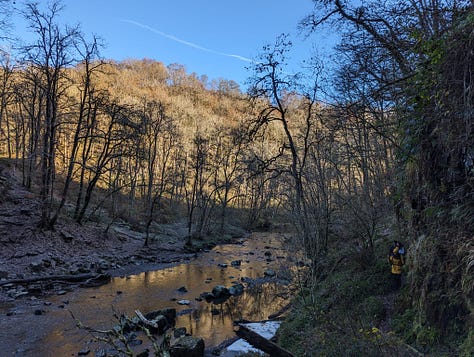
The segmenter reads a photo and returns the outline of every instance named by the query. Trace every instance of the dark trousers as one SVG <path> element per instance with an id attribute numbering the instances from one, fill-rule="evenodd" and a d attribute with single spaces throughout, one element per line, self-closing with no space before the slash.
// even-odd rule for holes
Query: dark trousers
<path id="1" fill-rule="evenodd" d="M 401 274 L 393 274 L 392 272 L 392 286 L 393 290 L 397 290 L 400 289 L 402 281 L 401 280 Z"/>

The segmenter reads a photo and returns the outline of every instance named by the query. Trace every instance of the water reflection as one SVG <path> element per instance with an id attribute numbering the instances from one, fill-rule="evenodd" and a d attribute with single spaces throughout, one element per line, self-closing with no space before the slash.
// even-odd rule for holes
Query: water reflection
<path id="1" fill-rule="evenodd" d="M 261 286 L 247 287 L 242 295 L 233 297 L 220 304 L 216 304 L 196 300 L 204 291 L 211 291 L 214 286 L 221 285 L 229 287 L 234 283 L 240 282 L 242 278 L 262 278 L 266 269 L 271 268 L 277 270 L 287 264 L 285 252 L 281 246 L 280 236 L 272 235 L 259 235 L 260 240 L 250 239 L 241 245 L 228 245 L 220 246 L 188 263 L 162 270 L 147 272 L 132 276 L 112 279 L 111 283 L 104 286 L 77 291 L 51 300 L 56 305 L 67 299 L 69 309 L 86 325 L 107 330 L 115 322 L 112 316 L 114 311 L 133 316 L 136 309 L 146 312 L 167 307 L 175 307 L 178 312 L 176 327 L 185 327 L 189 333 L 205 338 L 206 346 L 217 345 L 224 340 L 234 336 L 233 321 L 242 319 L 255 321 L 264 320 L 284 306 L 287 287 L 279 284 L 268 282 Z M 79 330 L 65 312 L 58 311 L 59 316 L 63 316 L 61 320 L 45 338 L 35 353 L 44 356 L 52 356 L 77 354 L 92 338 Z M 188 299 L 191 305 L 181 307 L 175 300 Z M 230 264 L 235 260 L 242 260 L 241 266 L 234 266 Z M 227 264 L 229 268 L 220 268 L 217 264 Z M 188 292 L 177 291 L 184 286 Z"/>

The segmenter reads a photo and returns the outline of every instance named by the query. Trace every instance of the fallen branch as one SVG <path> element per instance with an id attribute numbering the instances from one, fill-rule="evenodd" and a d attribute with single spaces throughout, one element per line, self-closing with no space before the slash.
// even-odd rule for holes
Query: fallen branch
<path id="1" fill-rule="evenodd" d="M 274 357 L 295 357 L 291 353 L 280 347 L 271 341 L 263 337 L 257 333 L 242 325 L 239 325 L 239 329 L 236 331 L 236 335 L 244 339 L 253 346 Z"/>
<path id="2" fill-rule="evenodd" d="M 101 281 L 106 282 L 110 281 L 111 277 L 109 274 L 80 274 L 76 275 L 53 275 L 49 276 L 35 277 L 20 279 L 14 279 L 10 280 L 0 281 L 0 286 L 11 284 L 28 284 L 43 281 L 52 281 L 59 280 L 69 282 L 78 282 L 90 280 Z"/>
<path id="3" fill-rule="evenodd" d="M 74 320 L 77 327 L 91 334 L 96 341 L 103 342 L 114 348 L 118 352 L 130 357 L 134 355 L 132 350 L 128 343 L 128 339 L 123 332 L 123 322 L 119 316 L 114 313 L 114 317 L 119 321 L 119 328 L 115 328 L 107 330 L 101 330 L 90 327 L 83 324 L 80 320 L 76 318 L 72 311 L 69 310 L 70 315 Z"/>
<path id="4" fill-rule="evenodd" d="M 407 344 L 403 343 L 404 347 L 405 346 L 413 352 L 418 356 L 423 356 L 425 355 L 413 347 Z"/>
<path id="5" fill-rule="evenodd" d="M 139 310 L 135 310 L 135 313 L 140 321 L 144 324 L 145 327 L 151 327 L 155 329 L 158 329 L 159 327 L 157 323 L 146 318 L 143 315 Z"/>

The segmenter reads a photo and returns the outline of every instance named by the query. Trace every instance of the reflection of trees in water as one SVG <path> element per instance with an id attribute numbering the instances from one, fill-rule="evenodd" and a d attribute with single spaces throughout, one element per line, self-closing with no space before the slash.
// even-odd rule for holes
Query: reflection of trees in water
<path id="1" fill-rule="evenodd" d="M 269 315 L 277 311 L 284 306 L 287 301 L 286 296 L 286 287 L 275 282 L 267 282 L 262 284 L 258 284 L 247 288 L 243 295 L 230 299 L 226 302 L 231 316 L 238 316 L 234 320 L 242 319 L 251 320 L 263 320 L 267 319 Z"/>
<path id="2" fill-rule="evenodd" d="M 133 316 L 135 309 L 148 312 L 168 307 L 174 307 L 179 311 L 185 308 L 194 310 L 177 318 L 177 327 L 186 327 L 187 331 L 193 335 L 205 338 L 207 346 L 217 345 L 227 338 L 234 336 L 233 320 L 264 320 L 287 304 L 286 296 L 293 289 L 304 283 L 304 258 L 300 255 L 296 244 L 282 245 L 283 235 L 271 233 L 254 234 L 242 245 L 228 245 L 217 247 L 215 251 L 201 255 L 191 261 L 155 271 L 150 271 L 131 276 L 114 278 L 111 283 L 100 287 L 77 291 L 70 297 L 71 303 L 69 308 L 76 312 L 79 318 L 90 326 L 107 330 L 113 323 L 113 310 Z M 54 329 L 43 341 L 42 352 L 50 346 L 65 346 L 57 355 L 68 355 L 81 349 L 83 345 L 70 341 L 79 341 L 78 330 L 73 327 L 73 321 L 68 318 L 61 322 L 57 321 Z M 231 298 L 221 304 L 215 304 L 204 302 L 195 302 L 193 298 L 219 284 L 228 287 L 246 277 L 254 282 L 246 287 L 243 295 Z M 262 276 L 267 268 L 275 270 L 278 280 L 282 279 L 292 281 L 293 287 L 278 285 L 272 281 L 259 286 L 255 283 L 271 280 Z M 190 299 L 191 305 L 185 307 L 179 306 L 173 299 Z M 235 267 L 230 265 L 232 260 L 242 260 L 241 266 Z M 230 266 L 225 269 L 218 268 L 217 263 L 226 263 Z M 176 290 L 184 285 L 189 292 L 183 293 Z M 59 305 L 64 297 L 58 296 L 55 302 Z M 270 251 L 271 255 L 265 255 L 265 251 Z M 213 308 L 219 313 L 213 315 Z"/>
<path id="3" fill-rule="evenodd" d="M 179 317 L 178 327 L 182 326 L 186 327 L 188 332 L 195 336 L 200 336 L 206 339 L 206 343 L 213 343 L 217 344 L 226 338 L 232 337 L 234 333 L 233 321 L 245 320 L 258 321 L 268 319 L 268 316 L 280 310 L 288 301 L 288 287 L 274 282 L 265 282 L 247 287 L 244 293 L 239 296 L 233 296 L 226 300 L 220 303 L 211 303 L 202 302 L 199 307 L 188 314 Z"/>
<path id="4" fill-rule="evenodd" d="M 198 336 L 202 337 L 206 340 L 206 344 L 211 343 L 217 344 L 226 338 L 232 337 L 234 333 L 233 330 L 233 318 L 228 309 L 225 303 L 215 305 L 211 303 L 201 302 L 199 308 L 194 310 L 190 313 L 179 317 L 178 327 L 186 327 L 188 332 L 194 336 Z M 216 309 L 219 313 L 214 315 L 212 309 Z"/>

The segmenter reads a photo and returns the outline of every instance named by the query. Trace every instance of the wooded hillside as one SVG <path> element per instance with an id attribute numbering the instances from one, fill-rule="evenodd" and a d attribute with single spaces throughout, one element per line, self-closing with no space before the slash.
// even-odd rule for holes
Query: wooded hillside
<path id="1" fill-rule="evenodd" d="M 0 156 L 9 160 L 20 172 L 24 186 L 41 198 L 41 229 L 51 229 L 66 214 L 80 223 L 95 219 L 126 219 L 147 233 L 152 222 L 187 221 L 189 242 L 224 230 L 229 222 L 252 229 L 270 226 L 278 222 L 291 223 L 295 232 L 294 245 L 303 247 L 313 266 L 301 292 L 301 311 L 311 311 L 311 321 L 325 321 L 337 338 L 350 334 L 355 340 L 370 321 L 356 329 L 332 325 L 322 312 L 342 312 L 332 307 L 336 300 L 323 307 L 316 304 L 324 293 L 317 289 L 336 275 L 351 272 L 350 278 L 377 286 L 376 276 L 384 280 L 387 249 L 395 238 L 408 246 L 407 279 L 398 303 L 399 334 L 405 341 L 429 352 L 436 345 L 467 355 L 473 351 L 474 263 L 474 107 L 473 72 L 474 15 L 471 1 L 435 1 L 369 2 L 355 8 L 349 1 L 315 1 L 314 12 L 301 22 L 301 30 L 311 34 L 324 26 L 340 29 L 342 38 L 338 48 L 337 70 L 327 78 L 322 59 L 313 59 L 303 72 L 295 75 L 285 72 L 284 61 L 291 52 L 291 42 L 283 35 L 262 49 L 260 57 L 253 65 L 247 94 L 232 80 L 209 81 L 177 65 L 166 66 L 152 59 L 120 61 L 102 60 L 96 40 L 89 41 L 79 28 L 64 28 L 58 25 L 59 7 L 52 5 L 46 13 L 34 4 L 26 4 L 25 15 L 35 33 L 36 41 L 22 48 L 22 56 L 2 52 L 0 92 Z M 366 293 L 377 307 L 388 291 L 368 288 L 360 296 L 360 306 L 368 306 Z M 321 338 L 312 353 L 337 353 Z M 305 336 L 289 334 L 291 343 Z"/>

